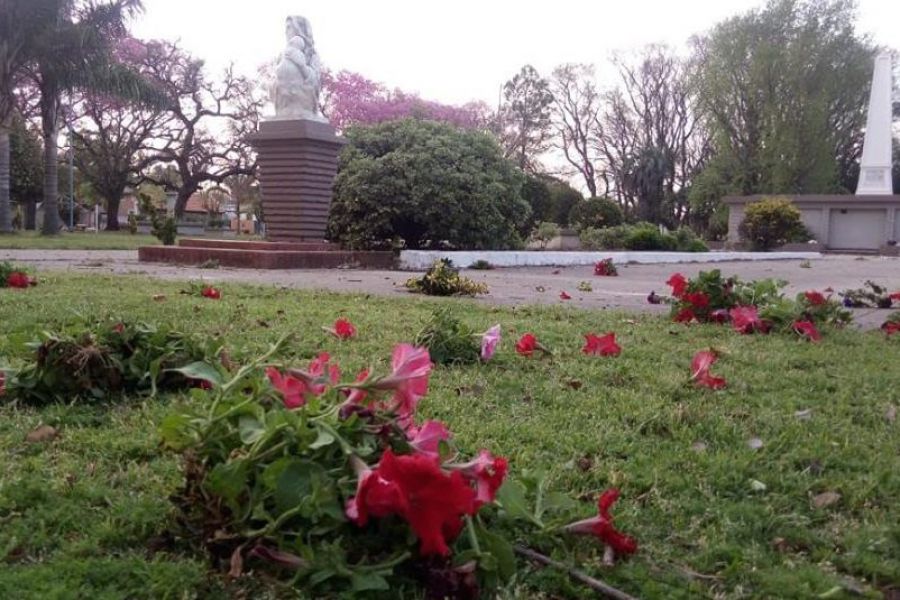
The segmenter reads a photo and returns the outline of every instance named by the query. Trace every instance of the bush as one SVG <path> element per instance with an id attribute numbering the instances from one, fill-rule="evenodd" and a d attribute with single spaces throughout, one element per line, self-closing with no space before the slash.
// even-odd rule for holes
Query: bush
<path id="1" fill-rule="evenodd" d="M 133 213 L 129 213 L 127 220 L 127 227 L 130 234 L 133 235 L 137 234 L 138 230 L 138 220 L 137 215 Z"/>
<path id="2" fill-rule="evenodd" d="M 658 250 L 671 251 L 676 250 L 677 243 L 674 237 L 670 234 L 661 232 L 658 226 L 644 222 L 633 225 L 626 237 L 624 245 L 625 249 L 640 251 Z"/>
<path id="3" fill-rule="evenodd" d="M 585 228 L 580 235 L 580 240 L 583 248 L 587 250 L 616 250 L 614 249 L 675 251 L 690 252 L 703 252 L 709 249 L 689 228 L 680 228 L 673 233 L 661 232 L 656 225 L 642 222 L 632 225 L 623 225 L 601 229 L 593 228 Z"/>
<path id="4" fill-rule="evenodd" d="M 529 205 L 531 209 L 531 217 L 523 230 L 519 232 L 526 237 L 540 222 L 556 222 L 556 211 L 549 185 L 543 177 L 526 174 L 521 194 L 523 198 Z"/>
<path id="5" fill-rule="evenodd" d="M 569 214 L 574 206 L 584 201 L 583 194 L 567 183 L 563 181 L 547 175 L 541 175 L 540 178 L 547 183 L 550 194 L 552 209 L 545 219 L 559 224 L 563 227 L 570 226 Z"/>
<path id="6" fill-rule="evenodd" d="M 763 200 L 747 205 L 744 218 L 739 227 L 739 232 L 743 240 L 749 243 L 754 250 L 769 250 L 791 242 L 800 242 L 809 240 L 809 235 L 802 221 L 800 212 L 788 198 L 764 198 Z"/>
<path id="7" fill-rule="evenodd" d="M 540 222 L 535 228 L 531 235 L 531 239 L 539 243 L 541 249 L 545 249 L 550 241 L 560 235 L 560 227 L 556 223 L 548 222 Z"/>
<path id="8" fill-rule="evenodd" d="M 410 291 L 436 296 L 448 296 L 459 295 L 472 296 L 488 293 L 487 284 L 477 283 L 468 278 L 459 275 L 458 270 L 454 268 L 452 262 L 447 259 L 436 260 L 422 277 L 409 279 L 405 285 Z"/>
<path id="9" fill-rule="evenodd" d="M 612 227 L 622 224 L 624 217 L 623 213 L 619 205 L 610 199 L 594 197 L 574 204 L 568 218 L 570 225 L 580 232 L 587 227 L 599 228 Z"/>
<path id="10" fill-rule="evenodd" d="M 162 218 L 153 212 L 152 219 L 151 234 L 155 236 L 163 245 L 168 246 L 174 245 L 177 234 L 177 223 L 174 217 L 167 216 Z"/>
<path id="11" fill-rule="evenodd" d="M 458 129 L 446 124 L 421 120 L 405 119 L 366 127 L 352 127 L 344 134 L 350 143 L 341 154 L 328 230 L 329 238 L 355 248 L 385 248 L 395 236 L 401 238 L 407 248 L 446 247 L 481 249 L 502 249 L 521 246 L 520 232 L 529 224 L 531 209 L 521 195 L 524 176 L 504 157 L 498 143 L 487 134 Z"/>
<path id="12" fill-rule="evenodd" d="M 579 233 L 579 238 L 583 249 L 588 250 L 596 250 L 619 249 L 624 248 L 626 238 L 631 226 L 618 226 L 601 229 L 590 227 L 584 229 Z"/>

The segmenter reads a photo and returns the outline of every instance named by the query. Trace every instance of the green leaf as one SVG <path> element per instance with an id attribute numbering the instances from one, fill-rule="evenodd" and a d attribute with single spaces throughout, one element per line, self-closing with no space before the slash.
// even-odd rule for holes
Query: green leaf
<path id="1" fill-rule="evenodd" d="M 236 460 L 231 462 L 218 464 L 210 471 L 206 478 L 205 483 L 208 490 L 217 495 L 223 498 L 233 505 L 236 505 L 238 497 L 245 488 L 247 483 L 247 464 L 242 460 Z"/>
<path id="2" fill-rule="evenodd" d="M 521 483 L 511 480 L 507 480 L 498 491 L 497 495 L 497 499 L 507 514 L 513 518 L 519 518 L 533 521 L 534 518 L 528 506 L 525 489 Z"/>
<path id="3" fill-rule="evenodd" d="M 263 424 L 259 422 L 255 417 L 244 415 L 239 418 L 238 426 L 240 438 L 243 443 L 247 445 L 255 443 L 264 435 L 266 430 Z"/>
<path id="4" fill-rule="evenodd" d="M 280 473 L 276 485 L 274 497 L 277 508 L 281 513 L 297 506 L 302 500 L 311 495 L 315 488 L 328 485 L 330 481 L 323 467 L 310 461 L 294 460 Z"/>
<path id="5" fill-rule="evenodd" d="M 176 451 L 181 450 L 190 445 L 193 440 L 188 429 L 191 420 L 188 415 L 179 413 L 174 413 L 168 415 L 163 419 L 159 428 L 159 433 L 163 441 L 164 445 Z"/>
<path id="6" fill-rule="evenodd" d="M 213 366 L 206 362 L 198 361 L 189 364 L 183 367 L 168 370 L 179 373 L 190 379 L 206 381 L 216 386 L 222 385 L 223 381 L 221 373 Z"/>
<path id="7" fill-rule="evenodd" d="M 376 590 L 386 590 L 390 589 L 387 581 L 382 576 L 375 573 L 358 573 L 354 572 L 351 578 L 352 590 L 358 592 Z"/>
<path id="8" fill-rule="evenodd" d="M 314 442 L 309 445 L 309 448 L 315 450 L 329 445 L 333 443 L 336 438 L 332 434 L 327 431 L 323 429 L 319 429 L 317 438 Z"/>
<path id="9" fill-rule="evenodd" d="M 488 552 L 495 559 L 498 573 L 505 582 L 510 579 L 516 574 L 516 562 L 513 547 L 505 538 L 492 532 L 480 525 L 477 532 L 480 544 L 483 550 Z"/>

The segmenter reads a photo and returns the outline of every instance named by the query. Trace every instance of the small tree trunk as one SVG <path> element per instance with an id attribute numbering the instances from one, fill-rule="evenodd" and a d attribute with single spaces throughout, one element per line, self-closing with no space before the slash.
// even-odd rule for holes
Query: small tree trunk
<path id="1" fill-rule="evenodd" d="M 12 220 L 10 196 L 10 141 L 9 130 L 5 127 L 0 127 L 0 233 L 10 233 L 13 231 L 12 226 Z"/>
<path id="2" fill-rule="evenodd" d="M 42 235 L 55 235 L 59 233 L 60 225 L 58 199 L 58 155 L 57 142 L 58 130 L 57 126 L 58 114 L 58 97 L 55 92 L 51 93 L 46 90 L 42 90 L 41 109 L 44 149 L 43 157 L 44 161 L 44 186 L 43 205 L 44 217 L 42 229 Z"/>
<path id="3" fill-rule="evenodd" d="M 192 185 L 191 187 L 183 187 L 178 190 L 174 209 L 174 213 L 177 220 L 182 218 L 188 201 L 193 194 L 198 189 Z"/>
<path id="4" fill-rule="evenodd" d="M 108 231 L 120 231 L 120 226 L 118 216 L 121 200 L 121 194 L 117 195 L 112 195 L 106 199 L 107 205 L 107 221 L 105 229 Z"/>
<path id="5" fill-rule="evenodd" d="M 36 230 L 37 199 L 33 197 L 26 200 L 24 212 L 25 212 L 24 225 L 24 229 L 28 231 L 32 231 Z"/>

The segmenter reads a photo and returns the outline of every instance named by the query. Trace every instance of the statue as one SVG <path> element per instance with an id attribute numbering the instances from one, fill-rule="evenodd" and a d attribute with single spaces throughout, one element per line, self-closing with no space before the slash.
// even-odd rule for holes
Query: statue
<path id="1" fill-rule="evenodd" d="M 314 46 L 310 25 L 307 19 L 301 16 L 289 16 L 286 22 L 286 31 L 287 45 L 276 66 L 275 80 L 271 90 L 271 98 L 275 106 L 275 120 L 303 119 L 326 122 L 319 109 L 319 99 L 321 83 L 321 65 Z"/>

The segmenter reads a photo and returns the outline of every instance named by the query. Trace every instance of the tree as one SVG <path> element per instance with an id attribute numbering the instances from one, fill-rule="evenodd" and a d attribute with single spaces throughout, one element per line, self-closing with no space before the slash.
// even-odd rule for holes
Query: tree
<path id="1" fill-rule="evenodd" d="M 78 169 L 105 203 L 107 214 L 106 230 L 119 231 L 118 211 L 121 199 L 127 187 L 135 183 L 137 174 L 149 166 L 153 161 L 151 141 L 162 134 L 169 116 L 162 108 L 126 101 L 107 94 L 87 92 L 77 95 L 72 110 L 75 116 L 72 131 L 76 149 L 74 160 Z M 142 63 L 160 59 L 159 54 L 150 52 L 145 44 L 129 37 L 118 44 L 117 53 L 122 61 L 140 72 Z"/>
<path id="2" fill-rule="evenodd" d="M 29 230 L 35 229 L 35 220 L 36 205 L 42 194 L 43 171 L 42 152 L 39 135 L 31 129 L 23 118 L 16 116 L 11 121 L 11 128 L 9 133 L 10 149 L 10 174 L 9 179 L 10 197 L 24 213 L 24 229 Z"/>
<path id="3" fill-rule="evenodd" d="M 410 248 L 447 247 L 480 249 L 517 247 L 522 243 L 518 233 L 529 220 L 530 208 L 520 195 L 524 175 L 503 154 L 495 139 L 486 133 L 461 129 L 443 123 L 406 119 L 366 127 L 358 126 L 348 129 L 345 134 L 349 144 L 341 154 L 328 231 L 329 238 L 353 248 L 389 247 L 398 237 Z"/>
<path id="4" fill-rule="evenodd" d="M 771 0 L 764 8 L 726 20 L 693 41 L 696 86 L 700 109 L 709 122 L 720 172 L 727 174 L 729 187 L 742 194 L 767 193 L 822 193 L 854 190 L 856 165 L 860 154 L 874 50 L 871 44 L 855 32 L 855 4 L 850 0 Z"/>
<path id="5" fill-rule="evenodd" d="M 539 156 L 549 148 L 553 96 L 550 90 L 548 81 L 540 76 L 536 69 L 530 65 L 525 65 L 517 74 L 504 85 L 503 94 L 504 100 L 499 113 L 499 136 L 507 157 L 514 161 L 522 170 L 532 172 L 540 170 Z"/>
<path id="6" fill-rule="evenodd" d="M 252 82 L 245 77 L 236 75 L 232 67 L 227 68 L 220 83 L 210 81 L 204 72 L 202 61 L 194 59 L 173 44 L 165 42 L 148 43 L 148 58 L 142 65 L 142 70 L 150 80 L 160 86 L 173 101 L 168 108 L 169 118 L 152 155 L 155 161 L 172 166 L 178 175 L 179 185 L 174 209 L 177 217 L 182 217 L 188 199 L 205 185 L 223 183 L 228 177 L 239 174 L 252 175 L 256 169 L 256 158 L 249 144 L 248 135 L 257 130 L 263 102 Z M 144 177 L 159 184 L 168 183 L 156 180 L 152 172 L 146 172 Z"/>
<path id="7" fill-rule="evenodd" d="M 565 64 L 554 69 L 551 81 L 551 90 L 554 100 L 554 113 L 553 120 L 556 136 L 556 146 L 576 175 L 580 176 L 591 196 L 597 196 L 596 164 L 599 160 L 595 142 L 598 135 L 598 113 L 600 109 L 600 95 L 595 87 L 593 66 L 578 64 Z"/>
<path id="8" fill-rule="evenodd" d="M 371 125 L 387 121 L 412 117 L 420 119 L 438 121 L 469 129 L 481 129 L 487 125 L 489 110 L 483 102 L 470 102 L 457 107 L 423 99 L 417 95 L 397 89 L 391 90 L 382 84 L 368 79 L 360 74 L 343 70 L 335 74 L 328 72 L 323 73 L 322 82 L 321 109 L 323 114 L 336 129 L 342 131 L 353 125 Z"/>

